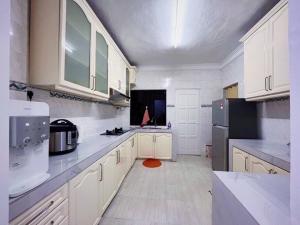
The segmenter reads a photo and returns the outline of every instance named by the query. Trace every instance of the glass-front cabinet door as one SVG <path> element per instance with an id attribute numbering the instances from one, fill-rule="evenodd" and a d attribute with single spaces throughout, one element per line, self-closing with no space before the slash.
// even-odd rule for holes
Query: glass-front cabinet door
<path id="1" fill-rule="evenodd" d="M 64 67 L 64 81 L 70 86 L 74 85 L 75 88 L 85 90 L 91 90 L 91 42 L 92 26 L 91 19 L 87 15 L 84 10 L 84 6 L 80 0 L 66 0 L 66 15 L 65 32 L 64 55 L 65 60 Z"/>
<path id="2" fill-rule="evenodd" d="M 96 30 L 96 45 L 95 52 L 96 50 L 95 59 L 95 84 L 94 89 L 96 93 L 106 97 L 108 97 L 108 45 L 103 35 Z"/>

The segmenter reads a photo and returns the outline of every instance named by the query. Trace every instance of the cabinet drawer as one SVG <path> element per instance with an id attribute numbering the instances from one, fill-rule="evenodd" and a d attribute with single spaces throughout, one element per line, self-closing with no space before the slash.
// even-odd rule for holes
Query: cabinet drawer
<path id="1" fill-rule="evenodd" d="M 39 224 L 39 222 L 43 219 L 66 199 L 68 195 L 68 190 L 67 185 L 64 185 L 56 191 L 48 196 L 44 199 L 31 208 L 11 222 L 10 225 L 34 225 Z"/>
<path id="2" fill-rule="evenodd" d="M 68 219 L 68 200 L 66 200 L 62 203 L 56 208 L 47 216 L 39 223 L 37 224 L 40 225 L 59 225 L 63 223 L 64 221 Z"/>

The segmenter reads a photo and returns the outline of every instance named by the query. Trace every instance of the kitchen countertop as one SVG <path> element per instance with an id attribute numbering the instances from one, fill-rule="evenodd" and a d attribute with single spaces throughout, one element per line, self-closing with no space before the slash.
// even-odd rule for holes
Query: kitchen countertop
<path id="1" fill-rule="evenodd" d="M 290 184 L 289 176 L 285 176 L 264 174 L 234 173 L 236 172 L 214 172 L 213 178 L 214 180 L 214 185 L 218 185 L 219 180 L 224 185 L 229 192 L 223 191 L 226 189 L 223 189 L 222 193 L 216 193 L 217 196 L 221 197 L 225 195 L 233 195 L 232 202 L 237 200 L 240 204 L 237 205 L 240 211 L 245 209 L 250 215 L 249 220 L 258 222 L 256 224 L 269 225 L 282 224 L 286 225 L 291 224 L 290 211 L 290 191 L 289 182 Z M 247 221 L 243 213 L 239 215 L 233 215 L 233 214 L 239 210 L 229 208 L 224 210 L 232 211 L 231 217 L 242 217 L 243 224 L 254 224 Z M 236 208 L 233 204 L 232 204 L 227 203 L 228 207 Z M 215 203 L 218 204 L 223 201 L 216 199 Z M 240 218 L 228 218 L 229 220 L 234 219 L 236 222 Z M 215 186 L 215 190 L 218 191 L 222 190 Z M 214 214 L 217 218 L 220 215 Z M 228 224 L 225 221 L 224 224 Z"/>
<path id="2" fill-rule="evenodd" d="M 133 129 L 119 136 L 111 136 L 99 135 L 100 133 L 87 139 L 80 143 L 75 151 L 64 155 L 52 156 L 49 159 L 49 170 L 50 178 L 39 186 L 28 192 L 20 196 L 14 198 L 10 198 L 9 203 L 9 219 L 10 221 L 22 213 L 53 192 L 73 178 L 109 152 L 132 136 L 137 133 L 172 133 L 172 130 L 166 129 L 136 128 L 138 129 Z"/>
<path id="3" fill-rule="evenodd" d="M 232 148 L 235 147 L 246 152 L 263 160 L 287 171 L 290 171 L 290 148 L 288 145 L 284 144 L 275 143 L 263 140 L 251 139 L 230 139 L 229 142 L 229 170 L 232 171 Z"/>

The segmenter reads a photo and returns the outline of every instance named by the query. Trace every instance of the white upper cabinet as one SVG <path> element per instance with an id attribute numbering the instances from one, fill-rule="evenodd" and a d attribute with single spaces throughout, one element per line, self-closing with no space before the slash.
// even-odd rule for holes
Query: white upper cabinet
<path id="1" fill-rule="evenodd" d="M 111 48 L 110 55 L 110 87 L 124 94 L 126 93 L 126 64 L 123 59 L 114 48 Z"/>
<path id="2" fill-rule="evenodd" d="M 95 94 L 108 98 L 109 96 L 109 90 L 108 77 L 109 71 L 108 67 L 109 63 L 108 53 L 109 51 L 109 47 L 107 41 L 101 31 L 101 29 L 96 26 L 95 25 L 94 42 L 95 46 L 93 54 L 96 54 L 92 57 L 95 58 L 93 69 L 92 77 L 93 81 L 92 83 L 94 86 L 93 88 L 95 92 Z"/>
<path id="3" fill-rule="evenodd" d="M 244 44 L 244 66 L 245 80 L 244 78 L 245 85 L 246 97 L 249 98 L 264 95 L 267 89 L 267 85 L 268 63 L 268 27 L 269 26 L 265 25 L 256 31 L 255 35 L 251 36 Z"/>
<path id="4" fill-rule="evenodd" d="M 62 3 L 65 10 L 65 22 L 63 25 L 64 31 L 62 36 L 62 40 L 64 48 L 62 48 L 62 63 L 61 65 L 62 69 L 61 80 L 61 84 L 79 89 L 81 90 L 90 92 L 92 89 L 90 79 L 92 70 L 91 67 L 92 25 L 92 20 L 89 15 L 86 11 L 84 6 L 81 1 L 71 0 L 67 0 Z"/>
<path id="5" fill-rule="evenodd" d="M 126 67 L 130 66 L 127 61 L 88 4 L 85 0 L 32 0 L 31 5 L 30 28 L 30 65 L 29 70 L 30 83 L 35 86 L 41 86 L 45 88 L 63 91 L 82 96 L 106 101 L 109 97 L 109 87 L 113 87 L 125 94 L 126 92 Z"/>
<path id="6" fill-rule="evenodd" d="M 271 41 L 272 46 L 271 51 L 272 51 L 271 70 L 272 79 L 271 82 L 271 86 L 272 92 L 278 93 L 283 92 L 288 92 L 290 87 L 289 76 L 289 57 L 288 34 L 288 5 L 285 5 L 282 9 L 273 16 L 270 21 L 270 28 L 272 43 Z"/>
<path id="7" fill-rule="evenodd" d="M 289 91 L 290 87 L 289 82 L 289 70 L 288 66 L 289 62 L 288 55 L 288 5 L 286 0 L 283 0 L 276 5 L 260 22 L 256 25 L 240 40 L 244 42 L 244 71 L 245 93 L 246 100 L 260 100 L 289 95 Z"/>

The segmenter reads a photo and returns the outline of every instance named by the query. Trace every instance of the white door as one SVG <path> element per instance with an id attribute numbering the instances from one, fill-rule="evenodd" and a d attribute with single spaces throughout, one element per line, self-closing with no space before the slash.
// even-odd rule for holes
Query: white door
<path id="1" fill-rule="evenodd" d="M 200 91 L 196 89 L 183 89 L 179 90 L 176 90 L 176 128 L 175 130 L 177 138 L 177 154 L 191 154 L 200 155 L 201 151 L 199 126 L 200 120 Z"/>

